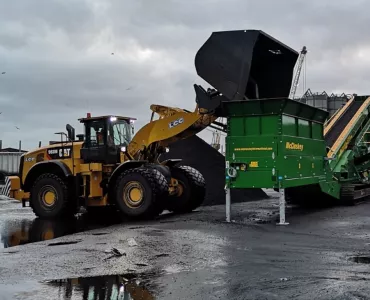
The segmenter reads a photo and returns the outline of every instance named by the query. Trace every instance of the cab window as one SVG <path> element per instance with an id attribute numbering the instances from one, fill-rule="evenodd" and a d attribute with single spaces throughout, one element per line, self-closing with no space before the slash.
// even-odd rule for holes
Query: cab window
<path id="1" fill-rule="evenodd" d="M 91 123 L 89 135 L 90 135 L 90 144 L 93 148 L 95 145 L 95 147 L 99 146 L 104 145 L 104 129 L 105 125 L 103 121 L 99 120 L 97 121 L 92 121 Z"/>
<path id="2" fill-rule="evenodd" d="M 122 120 L 112 123 L 112 128 L 109 135 L 108 140 L 108 144 L 113 144 L 116 146 L 127 146 L 130 142 L 132 138 L 131 133 L 131 126 L 125 121 Z"/>

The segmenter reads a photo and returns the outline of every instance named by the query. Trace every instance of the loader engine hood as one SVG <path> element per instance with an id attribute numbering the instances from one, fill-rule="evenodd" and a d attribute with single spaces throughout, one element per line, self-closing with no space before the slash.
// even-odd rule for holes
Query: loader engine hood
<path id="1" fill-rule="evenodd" d="M 228 100 L 239 100 L 288 97 L 290 91 L 295 64 L 300 53 L 292 49 L 260 30 L 239 30 L 231 31 L 213 32 L 209 38 L 198 51 L 195 58 L 195 67 L 198 75 L 212 86 Z"/>

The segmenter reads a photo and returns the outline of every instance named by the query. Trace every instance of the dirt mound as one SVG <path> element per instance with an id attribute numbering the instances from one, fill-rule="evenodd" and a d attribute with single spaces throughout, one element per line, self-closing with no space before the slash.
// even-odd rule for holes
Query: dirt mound
<path id="1" fill-rule="evenodd" d="M 192 166 L 201 172 L 205 178 L 207 185 L 207 190 L 206 199 L 203 205 L 210 205 L 225 204 L 225 194 L 224 190 L 225 182 L 225 159 L 223 155 L 213 148 L 202 139 L 197 136 L 192 137 L 184 140 L 181 140 L 171 145 L 169 153 L 166 153 L 161 156 L 161 160 L 165 160 L 171 158 L 179 158 L 183 159 L 181 164 Z M 244 202 L 264 199 L 268 197 L 265 192 L 260 189 L 234 189 L 231 194 L 232 202 Z"/>

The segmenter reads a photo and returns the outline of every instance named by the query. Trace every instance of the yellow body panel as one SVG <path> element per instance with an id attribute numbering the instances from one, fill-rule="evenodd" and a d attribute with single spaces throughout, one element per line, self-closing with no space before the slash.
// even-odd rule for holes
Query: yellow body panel
<path id="1" fill-rule="evenodd" d="M 88 205 L 95 206 L 104 206 L 108 203 L 106 195 L 103 195 L 103 190 L 100 185 L 103 175 L 103 171 L 110 173 L 114 170 L 114 166 L 110 165 L 104 166 L 100 163 L 93 163 L 85 164 L 80 156 L 80 150 L 83 142 L 74 142 L 72 146 L 72 143 L 54 144 L 42 147 L 24 154 L 24 162 L 21 177 L 15 176 L 9 177 L 11 184 L 11 189 L 10 196 L 20 201 L 29 199 L 30 194 L 21 189 L 21 180 L 24 185 L 27 175 L 33 166 L 40 162 L 47 161 L 53 161 L 57 160 L 63 162 L 68 168 L 73 175 L 79 174 L 83 176 L 84 184 L 86 184 L 86 176 L 90 176 L 90 192 L 88 200 Z M 72 151 L 68 153 L 62 149 L 70 147 L 72 147 Z M 56 155 L 58 158 L 54 159 Z"/>
<path id="2" fill-rule="evenodd" d="M 20 179 L 18 176 L 10 176 L 7 178 L 9 178 L 11 185 L 12 189 L 15 190 L 19 190 L 21 188 Z"/>
<path id="3" fill-rule="evenodd" d="M 21 201 L 24 199 L 29 199 L 29 192 L 25 192 L 22 190 L 11 190 L 10 197 L 15 199 Z"/>
<path id="4" fill-rule="evenodd" d="M 82 173 L 97 172 L 101 172 L 103 168 L 101 163 L 91 163 L 89 164 L 81 164 L 76 167 L 76 169 L 79 171 L 76 173 Z"/>
<path id="5" fill-rule="evenodd" d="M 90 185 L 90 194 L 89 196 L 93 198 L 98 197 L 102 197 L 103 195 L 103 190 L 100 186 L 101 180 L 102 182 L 102 172 L 94 171 L 95 172 L 91 172 Z"/>
<path id="6" fill-rule="evenodd" d="M 19 201 L 22 201 L 22 199 L 28 199 L 29 197 L 29 193 L 26 193 L 22 190 L 21 189 L 20 177 L 16 176 L 9 176 L 8 178 L 10 181 L 10 187 L 11 185 L 10 193 L 10 197 L 15 199 Z"/>
<path id="7" fill-rule="evenodd" d="M 23 168 L 21 176 L 21 180 L 23 184 L 30 169 L 37 163 L 43 161 L 51 160 L 55 160 L 52 155 L 58 156 L 58 160 L 63 161 L 68 167 L 75 176 L 78 172 L 74 166 L 78 166 L 82 163 L 80 155 L 80 150 L 83 142 L 74 142 L 73 145 L 69 142 L 70 143 L 57 144 L 45 146 L 29 152 L 24 155 L 25 159 L 24 160 Z M 72 157 L 67 159 L 68 153 L 64 151 L 60 151 L 59 147 L 60 148 L 66 148 L 72 147 Z M 48 152 L 53 150 L 58 147 L 57 153 L 48 154 Z"/>

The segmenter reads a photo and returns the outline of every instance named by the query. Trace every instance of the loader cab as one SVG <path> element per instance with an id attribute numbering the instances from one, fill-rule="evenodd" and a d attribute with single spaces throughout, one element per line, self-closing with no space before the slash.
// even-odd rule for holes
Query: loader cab
<path id="1" fill-rule="evenodd" d="M 133 126 L 134 118 L 115 116 L 111 116 L 92 117 L 88 114 L 86 118 L 79 119 L 80 122 L 84 124 L 85 130 L 85 138 L 81 148 L 81 159 L 83 159 L 85 163 L 90 163 L 94 162 L 108 164 L 120 163 L 120 155 L 121 151 L 125 151 L 131 141 L 133 134 Z"/>

